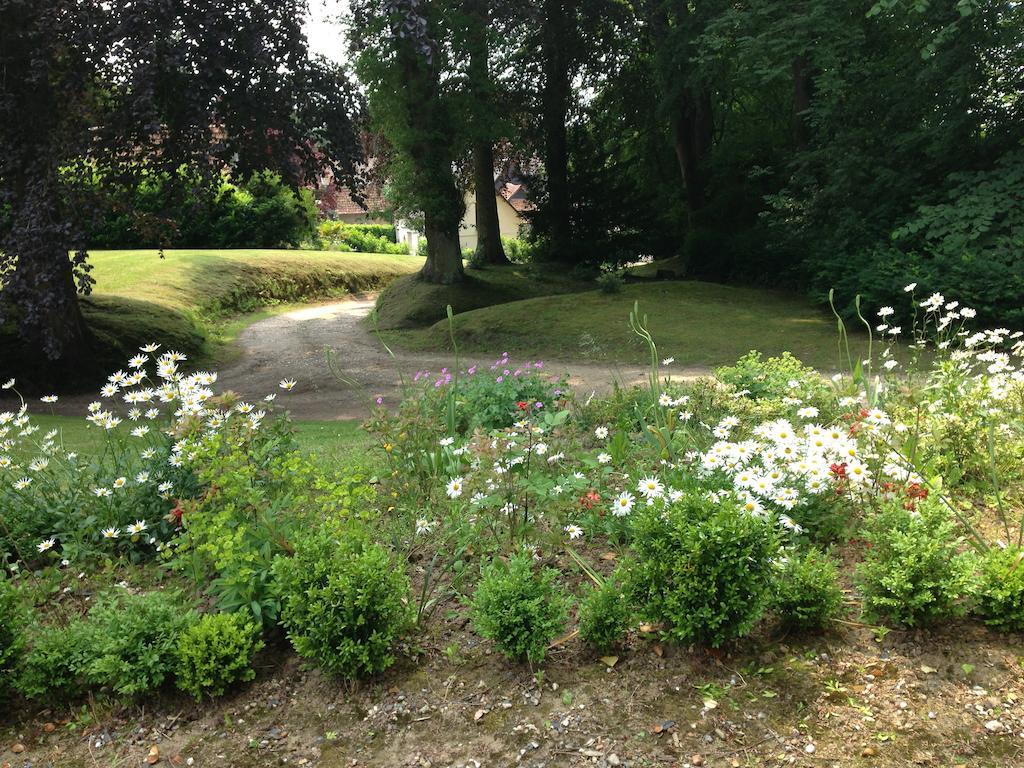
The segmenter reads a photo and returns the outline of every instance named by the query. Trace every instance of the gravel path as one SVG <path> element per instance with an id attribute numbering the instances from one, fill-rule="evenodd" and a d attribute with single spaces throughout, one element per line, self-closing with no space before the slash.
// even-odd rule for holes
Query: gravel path
<path id="1" fill-rule="evenodd" d="M 373 309 L 374 297 L 359 297 L 343 301 L 307 306 L 257 322 L 242 332 L 237 340 L 242 352 L 234 364 L 220 372 L 220 384 L 254 400 L 278 389 L 278 383 L 283 377 L 294 378 L 299 384 L 284 401 L 294 418 L 316 420 L 363 418 L 375 396 L 382 395 L 386 404 L 395 404 L 400 396 L 400 371 L 410 378 L 418 370 L 438 370 L 453 363 L 449 353 L 423 354 L 396 350 L 394 360 L 361 321 Z M 545 368 L 552 374 L 568 373 L 571 385 L 581 394 L 606 391 L 617 381 L 628 384 L 643 380 L 648 369 L 640 366 L 545 360 Z M 502 351 L 496 349 L 493 356 L 465 356 L 464 364 L 491 363 Z M 692 377 L 708 373 L 704 368 L 672 369 L 675 377 Z M 327 362 L 327 349 L 333 350 L 339 371 L 347 380 L 340 381 Z"/>
<path id="2" fill-rule="evenodd" d="M 229 388 L 253 403 L 270 393 L 280 393 L 279 382 L 286 377 L 297 381 L 294 391 L 279 400 L 297 420 L 364 419 L 374 398 L 382 395 L 385 405 L 395 406 L 401 397 L 401 373 L 409 379 L 419 370 L 437 371 L 454 363 L 451 353 L 416 353 L 397 350 L 393 359 L 361 321 L 371 312 L 376 298 L 371 294 L 329 303 L 308 305 L 255 322 L 240 333 L 236 343 L 240 351 L 233 362 L 219 369 L 218 392 Z M 545 359 L 545 370 L 552 375 L 568 374 L 570 383 L 580 396 L 606 392 L 617 382 L 628 385 L 645 380 L 648 368 L 642 366 Z M 63 395 L 51 411 L 68 416 L 84 416 L 89 403 L 98 397 L 93 393 Z M 680 380 L 708 374 L 709 368 L 673 366 L 665 371 Z M 496 349 L 492 355 L 463 355 L 463 367 L 478 364 L 488 367 L 502 352 Z M 15 407 L 15 403 L 0 401 L 0 410 Z M 334 372 L 328 362 L 328 350 L 333 350 Z M 35 413 L 51 410 L 33 403 Z"/>

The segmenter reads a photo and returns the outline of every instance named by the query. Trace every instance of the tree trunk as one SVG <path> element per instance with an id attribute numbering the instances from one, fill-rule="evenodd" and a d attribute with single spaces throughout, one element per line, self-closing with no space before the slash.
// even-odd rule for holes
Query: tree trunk
<path id="1" fill-rule="evenodd" d="M 507 264 L 508 260 L 502 247 L 494 184 L 493 140 L 497 129 L 494 89 L 489 70 L 489 52 L 488 29 L 491 14 L 489 0 L 471 0 L 467 3 L 470 47 L 469 82 L 473 104 L 471 119 L 473 130 L 472 140 L 476 229 L 478 238 L 476 252 L 480 262 L 488 264 Z"/>
<path id="2" fill-rule="evenodd" d="M 17 266 L 0 295 L 4 299 L 0 317 L 17 319 L 21 346 L 35 358 L 41 350 L 50 362 L 44 365 L 56 371 L 70 368 L 89 356 L 93 340 L 80 309 L 72 264 L 68 252 L 68 226 L 62 217 L 56 172 L 40 159 L 32 170 L 36 173 L 16 184 L 15 207 L 11 215 L 11 226 L 3 245 L 8 252 L 17 254 Z"/>
<path id="3" fill-rule="evenodd" d="M 566 124 L 570 92 L 570 78 L 568 50 L 570 46 L 566 38 L 570 31 L 567 23 L 572 12 L 572 0 L 545 0 L 542 46 L 544 84 L 542 99 L 542 120 L 544 136 L 544 162 L 546 178 L 548 232 L 552 259 L 569 260 L 571 256 L 571 234 L 568 171 L 568 145 Z"/>
<path id="4" fill-rule="evenodd" d="M 439 221 L 437 217 L 429 212 L 424 213 L 424 229 L 427 240 L 427 255 L 426 260 L 419 274 L 422 279 L 430 283 L 451 284 L 460 282 L 465 278 L 458 235 L 458 225 L 452 227 L 451 222 Z"/>
<path id="5" fill-rule="evenodd" d="M 693 214 L 703 209 L 706 203 L 707 191 L 706 160 L 711 146 L 713 128 L 711 94 L 704 90 L 695 95 L 690 88 L 682 90 L 672 123 L 672 134 L 674 147 L 685 192 L 689 212 Z"/>
<path id="6" fill-rule="evenodd" d="M 509 263 L 502 244 L 494 180 L 493 145 L 488 141 L 477 141 L 473 148 L 476 228 L 478 238 L 476 250 L 481 263 L 500 265 Z"/>

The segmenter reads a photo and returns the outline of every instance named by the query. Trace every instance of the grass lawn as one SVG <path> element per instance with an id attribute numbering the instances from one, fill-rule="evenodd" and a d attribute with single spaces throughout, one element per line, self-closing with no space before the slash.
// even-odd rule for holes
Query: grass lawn
<path id="1" fill-rule="evenodd" d="M 159 339 L 167 347 L 175 347 L 201 360 L 216 360 L 223 355 L 225 345 L 244 325 L 238 317 L 277 305 L 327 298 L 350 293 L 379 289 L 398 277 L 412 273 L 421 267 L 422 259 L 413 256 L 289 250 L 166 250 L 162 259 L 155 250 L 93 251 L 90 259 L 96 284 L 93 294 L 82 302 L 88 323 L 109 346 L 129 351 L 145 340 Z"/>
<path id="2" fill-rule="evenodd" d="M 391 283 L 381 294 L 376 305 L 379 327 L 385 330 L 421 328 L 446 318 L 446 305 L 451 304 L 455 313 L 462 313 L 481 308 L 542 296 L 565 294 L 592 288 L 594 283 L 579 281 L 548 265 L 514 264 L 500 267 L 493 266 L 476 269 L 466 268 L 466 280 L 458 285 L 445 286 L 426 283 L 414 276 L 405 277 Z"/>
<path id="3" fill-rule="evenodd" d="M 771 356 L 788 350 L 806 363 L 828 371 L 838 369 L 836 325 L 832 316 L 799 297 L 771 291 L 691 281 L 629 284 L 617 295 L 595 291 L 528 299 L 465 312 L 455 317 L 456 337 L 464 351 L 498 354 L 506 350 L 521 356 L 643 363 L 647 361 L 647 346 L 631 332 L 627 319 L 635 301 L 639 301 L 641 314 L 648 314 L 650 328 L 662 357 L 674 356 L 678 365 L 715 366 L 730 363 L 753 348 Z M 441 321 L 427 328 L 386 332 L 387 337 L 403 348 L 425 351 L 449 348 L 447 321 Z"/>
<path id="4" fill-rule="evenodd" d="M 316 456 L 325 463 L 333 465 L 343 464 L 367 450 L 370 444 L 370 436 L 360 428 L 360 420 L 340 420 L 336 421 L 295 421 L 296 439 L 299 448 Z M 76 450 L 82 454 L 94 454 L 101 449 L 105 436 L 101 429 L 91 425 L 82 417 L 59 416 L 33 413 L 33 422 L 42 428 L 40 434 L 53 429 L 60 430 L 60 439 L 68 450 Z"/>

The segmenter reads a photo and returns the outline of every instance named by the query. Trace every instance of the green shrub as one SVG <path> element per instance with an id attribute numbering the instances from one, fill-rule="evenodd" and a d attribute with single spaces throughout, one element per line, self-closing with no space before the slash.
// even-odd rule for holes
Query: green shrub
<path id="1" fill-rule="evenodd" d="M 224 183 L 210 193 L 196 193 L 204 187 L 182 170 L 181 177 L 172 185 L 168 176 L 150 176 L 134 188 L 115 190 L 110 205 L 91 234 L 91 244 L 98 248 L 140 248 L 153 247 L 202 248 L 267 248 L 297 245 L 314 231 L 316 207 L 311 190 L 294 190 L 272 171 L 257 172 L 246 178 Z M 189 190 L 182 196 L 177 195 L 173 187 Z"/>
<path id="2" fill-rule="evenodd" d="M 838 571 L 835 560 L 815 549 L 809 549 L 803 552 L 788 554 L 776 572 L 774 586 L 774 606 L 784 627 L 800 631 L 824 629 L 839 613 L 843 603 L 843 593 L 838 583 Z"/>
<path id="3" fill-rule="evenodd" d="M 630 617 L 630 608 L 622 588 L 610 579 L 590 591 L 580 604 L 579 615 L 579 631 L 581 639 L 586 643 L 599 651 L 607 651 L 617 645 L 625 634 Z"/>
<path id="4" fill-rule="evenodd" d="M 664 638 L 681 643 L 700 643 L 716 648 L 751 631 L 769 603 L 773 572 L 772 562 L 780 547 L 773 527 L 765 521 L 742 511 L 732 502 L 716 503 L 697 493 L 690 493 L 666 509 L 645 506 L 635 514 L 633 522 L 634 554 L 625 564 L 626 593 L 646 621 L 662 625 Z"/>
<path id="5" fill-rule="evenodd" d="M 625 282 L 621 275 L 616 272 L 610 271 L 605 271 L 600 274 L 595 281 L 601 293 L 611 295 L 621 293 L 624 287 Z"/>
<path id="6" fill-rule="evenodd" d="M 1024 631 L 1024 549 L 1011 547 L 1006 549 L 992 548 L 981 559 L 979 577 L 975 586 L 976 610 L 988 625 L 1004 631 Z"/>
<path id="7" fill-rule="evenodd" d="M 20 659 L 24 643 L 24 631 L 25 614 L 22 609 L 17 592 L 8 580 L 0 575 L 0 694 L 5 693 L 10 686 L 12 671 Z"/>
<path id="8" fill-rule="evenodd" d="M 274 561 L 273 572 L 282 606 L 282 622 L 295 649 L 302 656 L 313 659 L 330 672 L 349 679 L 383 671 L 394 662 L 393 646 L 410 624 L 411 610 L 408 601 L 410 587 L 407 575 L 385 548 L 370 541 L 366 531 L 353 525 L 334 536 L 324 529 L 298 542 L 293 557 L 280 556 Z"/>
<path id="9" fill-rule="evenodd" d="M 102 597 L 85 618 L 74 618 L 65 626 L 41 626 L 29 633 L 29 648 L 18 670 L 16 687 L 26 698 L 40 698 L 48 695 L 75 696 L 90 688 L 108 688 L 119 694 L 129 696 L 155 690 L 174 675 L 177 638 L 196 618 L 178 592 L 152 592 L 143 594 L 114 593 Z"/>
<path id="10" fill-rule="evenodd" d="M 350 252 L 402 254 L 408 254 L 408 246 L 397 243 L 395 229 L 392 225 L 354 224 L 332 220 L 321 222 L 317 228 L 317 238 L 321 246 L 329 249 Z"/>
<path id="11" fill-rule="evenodd" d="M 177 648 L 176 683 L 178 688 L 199 700 L 204 695 L 221 696 L 233 683 L 252 680 L 255 676 L 252 661 L 254 654 L 264 646 L 258 635 L 258 627 L 245 615 L 237 613 L 204 614 L 198 622 L 186 628 L 179 638 Z"/>
<path id="12" fill-rule="evenodd" d="M 501 237 L 502 243 L 506 256 L 512 263 L 519 264 L 524 264 L 534 261 L 535 249 L 534 244 L 527 240 L 519 238 L 513 238 Z"/>
<path id="13" fill-rule="evenodd" d="M 472 599 L 472 618 L 475 629 L 480 635 L 493 641 L 501 652 L 512 659 L 537 664 L 543 661 L 548 645 L 564 628 L 568 612 L 569 599 L 557 581 L 559 574 L 555 569 L 545 568 L 535 571 L 532 556 L 526 552 L 511 556 L 507 563 L 496 559 L 483 569 L 482 576 Z"/>
<path id="14" fill-rule="evenodd" d="M 86 683 L 91 686 L 106 687 L 119 694 L 129 696 L 157 689 L 174 674 L 178 637 L 197 619 L 194 611 L 186 607 L 180 594 L 175 592 L 152 592 L 141 594 L 113 594 L 105 597 L 88 613 L 82 638 L 88 657 L 84 670 Z"/>
<path id="15" fill-rule="evenodd" d="M 885 619 L 908 626 L 919 626 L 963 614 L 965 608 L 959 601 L 968 586 L 970 565 L 968 556 L 958 552 L 960 540 L 946 510 L 937 502 L 927 500 L 918 504 L 916 511 L 908 511 L 895 504 L 876 515 L 867 523 L 865 536 L 868 546 L 863 563 L 857 568 L 857 583 L 863 595 L 863 614 L 869 622 Z"/>
<path id="16" fill-rule="evenodd" d="M 542 370 L 529 363 L 515 364 L 506 356 L 502 356 L 491 370 L 482 369 L 459 378 L 457 404 L 458 429 L 464 432 L 471 432 L 479 427 L 487 431 L 508 427 L 523 416 L 523 411 L 517 407 L 518 403 L 526 403 L 531 412 L 538 410 L 536 403 L 541 403 L 541 409 L 550 407 L 557 398 L 556 391 L 564 391 L 566 387 L 563 381 L 555 380 L 542 374 Z"/>
<path id="17" fill-rule="evenodd" d="M 788 351 L 779 356 L 763 359 L 759 352 L 751 351 L 739 359 L 734 366 L 722 367 L 716 370 L 716 377 L 724 383 L 731 385 L 738 391 L 745 391 L 748 397 L 755 400 L 778 400 L 788 396 L 802 399 L 806 404 L 820 400 L 828 395 L 827 385 L 815 370 L 804 365 Z"/>
<path id="18" fill-rule="evenodd" d="M 85 673 L 91 659 L 90 637 L 85 619 L 75 618 L 65 626 L 37 626 L 27 633 L 28 638 L 27 649 L 16 671 L 15 687 L 24 698 L 35 699 L 58 695 L 65 700 L 79 697 L 86 690 Z"/>

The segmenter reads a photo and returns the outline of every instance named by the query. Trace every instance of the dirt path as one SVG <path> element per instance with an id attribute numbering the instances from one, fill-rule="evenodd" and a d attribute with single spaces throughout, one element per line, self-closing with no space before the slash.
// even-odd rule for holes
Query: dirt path
<path id="1" fill-rule="evenodd" d="M 277 392 L 281 378 L 293 378 L 299 383 L 285 401 L 294 418 L 316 420 L 361 418 L 365 416 L 374 397 L 383 395 L 386 404 L 395 404 L 400 396 L 400 372 L 411 378 L 419 370 L 437 371 L 454 362 L 448 353 L 427 354 L 396 351 L 393 360 L 361 321 L 373 309 L 373 297 L 361 297 L 343 301 L 302 307 L 258 322 L 244 330 L 237 339 L 242 352 L 237 361 L 220 372 L 220 384 L 254 400 L 270 392 Z M 552 374 L 568 373 L 571 385 L 581 394 L 607 391 L 616 380 L 627 384 L 643 380 L 648 369 L 633 365 L 621 366 L 546 359 L 545 368 Z M 491 363 L 502 350 L 495 350 L 494 356 L 466 355 L 465 365 Z M 338 368 L 348 381 L 340 381 L 327 364 L 327 349 L 333 350 Z M 707 369 L 672 368 L 672 375 L 682 377 L 703 375 Z"/>

